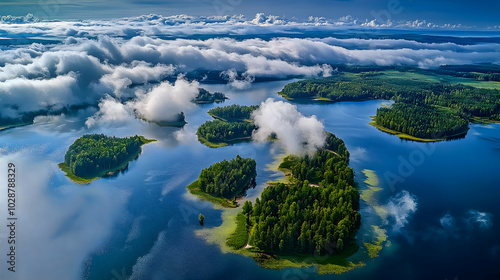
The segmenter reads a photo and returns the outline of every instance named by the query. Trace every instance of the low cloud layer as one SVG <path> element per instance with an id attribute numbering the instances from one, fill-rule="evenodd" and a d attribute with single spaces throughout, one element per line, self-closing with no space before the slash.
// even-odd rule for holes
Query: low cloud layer
<path id="1" fill-rule="evenodd" d="M 220 79 L 236 89 L 247 90 L 255 79 L 331 76 L 333 64 L 368 65 L 407 65 L 425 68 L 431 68 L 449 64 L 500 63 L 500 42 L 494 40 L 484 41 L 480 38 L 442 37 L 437 33 L 436 41 L 407 39 L 379 39 L 367 29 L 363 29 L 363 35 L 343 39 L 328 37 L 334 30 L 346 32 L 346 27 L 363 26 L 361 22 L 351 17 L 345 17 L 334 22 L 321 18 L 312 18 L 306 22 L 297 22 L 260 14 L 253 19 L 248 20 L 241 16 L 217 17 L 192 17 L 183 15 L 167 17 L 155 15 L 103 21 L 67 22 L 38 22 L 30 17 L 17 18 L 5 17 L 0 25 L 2 40 L 9 40 L 0 49 L 0 118 L 13 118 L 28 113 L 46 110 L 55 111 L 74 106 L 97 105 L 109 95 L 121 103 L 132 98 L 137 98 L 137 90 L 149 91 L 153 87 L 183 73 L 202 81 L 196 73 L 221 73 Z M 301 33 L 300 38 L 293 38 L 297 32 Z M 18 38 L 27 38 L 18 42 Z"/>
<path id="2" fill-rule="evenodd" d="M 196 106 L 193 102 L 199 91 L 199 83 L 195 81 L 191 82 L 187 81 L 183 76 L 179 76 L 175 83 L 163 82 L 147 91 L 137 91 L 134 99 L 124 102 L 117 98 L 112 97 L 108 95 L 99 102 L 99 111 L 86 121 L 86 126 L 91 127 L 97 124 L 108 125 L 121 125 L 136 118 L 154 122 L 171 121 L 175 120 L 181 112 L 188 112 Z"/>
<path id="3" fill-rule="evenodd" d="M 81 279 L 83 267 L 89 256 L 101 247 L 113 233 L 113 226 L 124 214 L 124 206 L 129 198 L 129 193 L 118 189 L 111 185 L 103 186 L 100 182 L 84 188 L 73 185 L 58 185 L 54 188 L 54 182 L 58 182 L 57 162 L 47 160 L 54 155 L 47 154 L 43 147 L 31 147 L 17 151 L 11 151 L 7 149 L 0 150 L 0 164 L 6 166 L 12 162 L 27 172 L 17 178 L 16 196 L 22 198 L 17 201 L 16 214 L 19 218 L 16 222 L 16 249 L 17 271 L 13 273 L 7 270 L 7 263 L 2 262 L 0 273 L 0 279 L 20 280 L 25 279 Z M 2 226 L 0 230 L 0 248 L 1 252 L 8 252 L 7 235 L 8 227 Z M 0 201 L 0 207 L 7 210 L 7 200 L 5 194 Z M 5 167 L 0 173 L 2 177 L 7 178 L 7 170 Z M 3 211 L 0 216 L 5 222 L 7 211 Z M 53 267 L 57 263 L 57 270 Z M 4 254 L 2 260 L 6 259 Z"/>
<path id="4" fill-rule="evenodd" d="M 291 104 L 269 98 L 260 105 L 259 109 L 253 112 L 252 118 L 258 128 L 252 135 L 253 139 L 258 142 L 265 142 L 271 134 L 275 134 L 279 141 L 287 151 L 296 154 L 312 153 L 318 149 L 324 146 L 326 138 L 324 130 L 324 126 L 315 116 L 307 117 L 298 112 L 296 106 Z"/>

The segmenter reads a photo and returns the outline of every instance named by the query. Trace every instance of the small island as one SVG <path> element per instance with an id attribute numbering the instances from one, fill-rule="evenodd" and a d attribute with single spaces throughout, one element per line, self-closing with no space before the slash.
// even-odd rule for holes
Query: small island
<path id="1" fill-rule="evenodd" d="M 207 113 L 215 119 L 217 119 L 228 122 L 251 122 L 251 114 L 260 107 L 256 105 L 246 106 L 242 106 L 234 104 L 228 106 L 222 107 L 218 107 L 211 109 Z"/>
<path id="2" fill-rule="evenodd" d="M 241 158 L 238 154 L 235 158 L 229 161 L 225 160 L 216 163 L 202 170 L 197 180 L 186 187 L 192 194 L 196 195 L 202 199 L 207 200 L 224 207 L 229 207 L 233 208 L 237 206 L 236 198 L 243 195 L 248 188 L 255 187 L 256 183 L 255 179 L 257 175 L 256 168 L 256 161 L 250 158 Z"/>
<path id="3" fill-rule="evenodd" d="M 224 102 L 227 98 L 223 93 L 219 92 L 210 93 L 210 92 L 203 88 L 199 88 L 199 92 L 197 97 L 195 98 L 194 102 L 198 104 L 200 104 L 219 103 Z"/>
<path id="4" fill-rule="evenodd" d="M 443 140 L 447 138 L 458 137 L 465 135 L 468 130 L 468 121 L 444 107 L 440 107 L 424 105 L 418 106 L 412 104 L 400 103 L 396 103 L 389 107 L 384 107 L 377 109 L 377 113 L 375 118 L 375 122 L 370 124 L 383 131 L 398 135 L 400 138 L 424 142 L 428 139 L 435 140 Z"/>
<path id="5" fill-rule="evenodd" d="M 69 148 L 65 155 L 64 162 L 58 165 L 62 171 L 66 172 L 66 176 L 76 183 L 81 184 L 87 184 L 99 178 L 112 175 L 119 171 L 126 169 L 129 162 L 138 157 L 141 151 L 142 144 L 143 145 L 157 140 L 147 139 L 142 136 L 136 136 L 124 138 L 112 137 L 101 134 L 87 134 L 77 139 Z"/>
<path id="6" fill-rule="evenodd" d="M 279 168 L 287 175 L 290 183 L 270 183 L 253 205 L 247 200 L 236 217 L 236 228 L 225 244 L 238 252 L 249 254 L 263 267 L 280 269 L 289 266 L 309 266 L 306 260 L 313 255 L 325 256 L 318 263 L 319 273 L 342 273 L 359 265 L 345 260 L 359 249 L 354 239 L 361 222 L 359 211 L 359 191 L 354 182 L 354 171 L 348 166 L 349 154 L 343 141 L 331 133 L 327 133 L 326 146 L 314 154 L 301 157 L 292 155 L 285 157 Z"/>
<path id="7" fill-rule="evenodd" d="M 215 120 L 205 122 L 198 128 L 197 132 L 198 140 L 203 144 L 209 147 L 215 148 L 224 146 L 241 141 L 246 141 L 251 140 L 252 131 L 257 128 L 251 120 L 251 113 L 259 107 L 257 106 L 246 106 L 232 105 L 230 106 L 213 108 L 208 112 Z"/>
<path id="8" fill-rule="evenodd" d="M 469 122 L 500 122 L 500 91 L 490 84 L 485 85 L 482 83 L 496 83 L 478 81 L 482 79 L 493 79 L 497 76 L 475 75 L 477 81 L 455 77 L 464 73 L 447 69 L 448 76 L 443 75 L 443 69 L 435 71 L 402 68 L 386 70 L 367 67 L 363 72 L 363 67 L 357 67 L 328 78 L 309 79 L 291 83 L 285 86 L 279 94 L 292 101 L 309 100 L 321 102 L 359 101 L 376 99 L 395 100 L 394 104 L 388 108 L 378 108 L 374 121 L 370 124 L 385 132 L 398 135 L 402 139 L 427 142 L 432 141 L 440 141 L 463 136 L 467 133 Z M 446 79 L 455 82 L 442 82 Z M 467 82 L 471 85 L 462 84 Z M 488 86 L 492 88 L 482 88 Z"/>

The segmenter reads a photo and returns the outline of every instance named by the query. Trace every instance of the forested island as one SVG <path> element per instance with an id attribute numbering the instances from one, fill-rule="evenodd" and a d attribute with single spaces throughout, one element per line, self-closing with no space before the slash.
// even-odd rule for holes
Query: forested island
<path id="1" fill-rule="evenodd" d="M 490 89 L 470 86 L 458 83 L 447 83 L 424 80 L 429 78 L 415 72 L 377 71 L 355 73 L 343 72 L 331 77 L 299 81 L 286 85 L 280 94 L 288 99 L 311 99 L 317 101 L 335 102 L 344 101 L 357 101 L 375 99 L 395 100 L 395 104 L 388 108 L 378 108 L 373 125 L 386 132 L 398 134 L 403 138 L 420 141 L 433 140 L 442 140 L 466 134 L 469 121 L 500 121 L 500 90 Z"/>
<path id="2" fill-rule="evenodd" d="M 197 96 L 194 101 L 199 104 L 213 103 L 217 103 L 224 102 L 227 98 L 223 93 L 219 92 L 210 93 L 210 92 L 205 89 L 201 88 L 199 88 L 199 92 Z"/>
<path id="3" fill-rule="evenodd" d="M 360 225 L 361 217 L 359 213 L 359 191 L 354 185 L 354 172 L 348 165 L 349 161 L 349 154 L 343 141 L 332 134 L 328 133 L 325 147 L 313 154 L 302 157 L 294 156 L 285 157 L 279 168 L 290 178 L 289 183 L 271 183 L 256 200 L 254 206 L 250 201 L 245 202 L 240 213 L 238 213 L 236 230 L 227 241 L 228 245 L 235 250 L 245 247 L 254 253 L 253 257 L 262 265 L 267 267 L 276 265 L 276 258 L 293 259 L 299 261 L 313 254 L 320 255 L 329 255 L 321 261 L 327 265 L 332 259 L 340 255 L 347 256 L 357 251 L 357 246 L 354 240 L 355 234 Z M 249 240 L 242 237 L 249 236 Z"/>
<path id="4" fill-rule="evenodd" d="M 256 105 L 246 106 L 242 106 L 234 104 L 229 106 L 221 107 L 217 107 L 212 109 L 208 111 L 208 114 L 212 116 L 213 118 L 228 122 L 245 122 L 243 121 L 251 122 L 251 113 L 260 107 Z"/>
<path id="5" fill-rule="evenodd" d="M 226 207 L 237 207 L 236 198 L 243 195 L 248 188 L 255 187 L 255 180 L 257 175 L 256 168 L 256 161 L 250 158 L 243 158 L 238 155 L 230 161 L 224 160 L 216 163 L 202 170 L 197 180 L 186 187 L 191 193 L 201 198 Z"/>
<path id="6" fill-rule="evenodd" d="M 220 147 L 239 141 L 250 140 L 253 130 L 257 128 L 251 120 L 251 113 L 259 106 L 250 106 L 230 105 L 232 106 L 219 107 L 212 109 L 208 112 L 215 119 L 204 123 L 198 127 L 197 132 L 198 139 L 201 143 L 213 148 Z"/>
<path id="7" fill-rule="evenodd" d="M 84 184 L 101 177 L 113 174 L 113 173 L 127 168 L 129 162 L 134 159 L 140 154 L 142 145 L 155 141 L 151 139 L 146 139 L 142 136 L 136 136 L 124 138 L 112 137 L 101 134 L 87 134 L 77 139 L 68 149 L 65 155 L 64 162 L 58 165 L 66 174 L 69 178 L 75 182 Z"/>
<path id="8" fill-rule="evenodd" d="M 425 105 L 420 106 L 404 103 L 395 103 L 390 108 L 384 107 L 377 109 L 377 113 L 374 125 L 384 131 L 392 130 L 416 137 L 417 140 L 428 139 L 440 139 L 463 135 L 468 131 L 468 121 L 447 108 Z M 405 139 L 413 140 L 409 136 Z"/>

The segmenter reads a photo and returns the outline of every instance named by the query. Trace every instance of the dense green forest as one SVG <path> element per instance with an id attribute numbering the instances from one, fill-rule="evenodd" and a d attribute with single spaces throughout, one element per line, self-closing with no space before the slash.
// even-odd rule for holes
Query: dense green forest
<path id="1" fill-rule="evenodd" d="M 440 74 L 448 75 L 458 77 L 468 78 L 472 78 L 479 81 L 500 81 L 500 67 L 497 65 L 446 65 L 440 67 L 436 72 Z"/>
<path id="2" fill-rule="evenodd" d="M 210 142 L 215 143 L 221 143 L 219 142 L 227 143 L 239 139 L 251 137 L 252 133 L 256 126 L 252 123 L 244 122 L 227 122 L 219 120 L 214 120 L 212 121 L 208 121 L 203 124 L 198 128 L 197 133 L 198 137 L 204 138 Z"/>
<path id="3" fill-rule="evenodd" d="M 251 187 L 255 187 L 257 174 L 256 169 L 256 161 L 250 158 L 241 158 L 238 154 L 235 158 L 229 161 L 225 160 L 216 163 L 207 168 L 203 169 L 200 173 L 198 180 L 187 186 L 187 189 L 193 194 L 198 196 L 202 199 L 210 201 L 221 205 L 225 207 L 236 207 L 237 205 L 235 198 L 244 194 L 247 189 Z"/>
<path id="4" fill-rule="evenodd" d="M 205 192 L 217 197 L 232 198 L 243 193 L 250 187 L 255 185 L 255 179 L 257 174 L 256 169 L 256 161 L 250 158 L 241 158 L 238 154 L 235 158 L 229 161 L 225 160 L 214 164 L 209 167 L 202 170 L 198 179 L 200 189 Z"/>
<path id="5" fill-rule="evenodd" d="M 332 134 L 328 133 L 326 146 L 314 154 L 303 157 L 287 156 L 279 168 L 291 172 L 291 182 L 287 184 L 281 183 L 272 184 L 264 190 L 253 206 L 249 203 L 244 205 L 242 213 L 247 218 L 247 225 L 251 228 L 249 241 L 251 245 L 270 253 L 291 254 L 295 253 L 318 254 L 341 252 L 349 246 L 360 224 L 359 203 L 359 190 L 354 186 L 353 171 L 348 165 L 349 159 L 349 154 L 343 141 Z"/>
<path id="6" fill-rule="evenodd" d="M 206 90 L 202 88 L 199 88 L 199 92 L 197 96 L 194 101 L 197 103 L 211 103 L 215 102 L 219 103 L 220 102 L 224 102 L 227 98 L 223 93 L 219 92 L 214 92 L 213 94 Z"/>
<path id="7" fill-rule="evenodd" d="M 210 147 L 217 147 L 224 146 L 234 141 L 250 139 L 253 131 L 256 127 L 250 119 L 252 112 L 259 106 L 248 106 L 232 105 L 230 106 L 213 108 L 208 112 L 215 120 L 206 122 L 199 126 L 196 133 L 200 142 Z"/>
<path id="8" fill-rule="evenodd" d="M 79 177 L 84 178 L 90 178 L 99 177 L 127 163 L 134 158 L 140 153 L 142 145 L 152 141 L 140 136 L 136 136 L 125 138 L 111 137 L 101 134 L 88 134 L 79 138 L 71 145 L 66 153 L 64 162 L 68 167 L 70 172 Z"/>
<path id="9" fill-rule="evenodd" d="M 253 111 L 260 107 L 255 105 L 249 106 L 242 106 L 234 104 L 233 105 L 222 107 L 217 107 L 210 110 L 208 112 L 212 117 L 231 122 L 239 122 L 251 119 L 251 115 Z"/>
<path id="10" fill-rule="evenodd" d="M 499 120 L 500 104 L 500 90 L 478 88 L 460 84 L 440 83 L 413 79 L 405 77 L 390 77 L 381 72 L 372 71 L 355 74 L 351 73 L 342 73 L 332 77 L 299 81 L 286 85 L 280 94 L 290 99 L 299 98 L 310 98 L 318 100 L 339 101 L 353 101 L 373 99 L 393 99 L 396 103 L 392 109 L 381 109 L 377 111 L 376 123 L 385 127 L 417 137 L 446 138 L 465 131 L 464 121 L 477 117 L 497 121 Z M 454 125 L 451 120 L 458 121 Z"/>
<path id="11" fill-rule="evenodd" d="M 396 103 L 389 108 L 384 107 L 377 109 L 376 124 L 387 128 L 420 138 L 429 139 L 438 139 L 449 136 L 465 134 L 468 130 L 468 121 L 456 114 L 450 112 L 450 110 L 428 105 L 417 106 L 412 104 L 400 103 Z"/>

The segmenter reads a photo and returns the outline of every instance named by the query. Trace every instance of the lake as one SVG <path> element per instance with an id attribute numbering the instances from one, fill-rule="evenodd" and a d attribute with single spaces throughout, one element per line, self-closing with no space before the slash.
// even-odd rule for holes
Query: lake
<path id="1" fill-rule="evenodd" d="M 201 212 L 205 217 L 205 228 L 220 226 L 222 210 L 189 194 L 185 186 L 197 179 L 199 172 L 213 163 L 239 155 L 257 160 L 257 187 L 248 191 L 248 199 L 256 199 L 268 181 L 279 179 L 283 175 L 268 168 L 283 151 L 276 143 L 260 144 L 249 142 L 213 149 L 198 143 L 195 133 L 198 126 L 211 118 L 206 112 L 213 107 L 234 104 L 257 105 L 268 98 L 284 100 L 276 94 L 288 81 L 254 83 L 250 90 L 236 91 L 224 85 L 202 85 L 208 90 L 225 92 L 230 99 L 221 104 L 204 104 L 185 114 L 188 124 L 183 129 L 160 127 L 137 120 L 120 126 L 86 128 L 85 120 L 95 112 L 89 109 L 62 116 L 38 119 L 34 125 L 16 128 L 0 132 L 0 159 L 2 166 L 13 161 L 17 166 L 18 230 L 18 272 L 13 279 L 30 279 L 56 275 L 60 279 L 360 279 L 500 279 L 497 266 L 500 261 L 500 199 L 498 166 L 500 162 L 500 125 L 472 125 L 466 138 L 434 143 L 420 143 L 401 140 L 396 136 L 384 133 L 369 125 L 370 118 L 385 101 L 348 102 L 332 104 L 297 104 L 299 111 L 306 115 L 317 115 L 326 129 L 344 140 L 351 154 L 351 164 L 361 191 L 367 190 L 365 170 L 372 170 L 378 177 L 381 190 L 374 192 L 372 199 L 361 203 L 362 225 L 358 233 L 359 245 L 373 239 L 373 225 L 381 227 L 388 236 L 378 257 L 361 259 L 367 265 L 342 275 L 318 275 L 310 269 L 269 270 L 259 267 L 253 259 L 235 254 L 221 252 L 217 245 L 209 244 L 194 233 L 200 229 L 197 216 Z M 142 155 L 117 176 L 97 180 L 85 186 L 73 184 L 57 167 L 68 147 L 77 138 L 86 133 L 102 133 L 119 136 L 143 135 L 159 141 L 143 146 Z M 0 240 L 1 251 L 7 248 L 4 240 Z M 6 208 L 2 193 L 1 209 Z M 377 212 L 373 206 L 385 210 Z"/>

